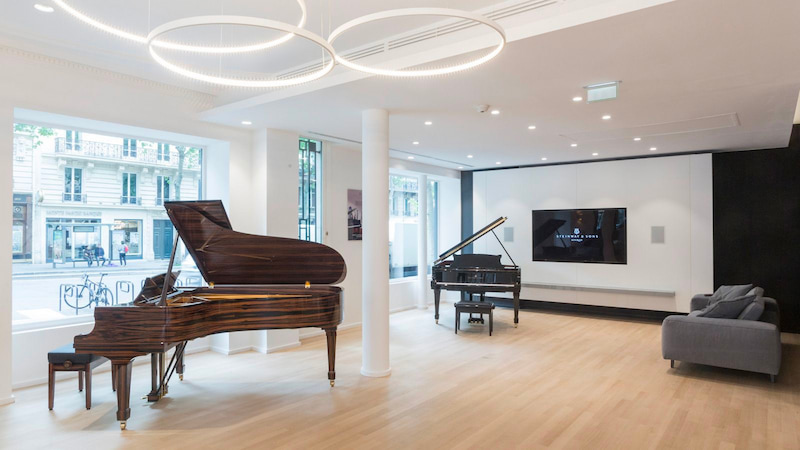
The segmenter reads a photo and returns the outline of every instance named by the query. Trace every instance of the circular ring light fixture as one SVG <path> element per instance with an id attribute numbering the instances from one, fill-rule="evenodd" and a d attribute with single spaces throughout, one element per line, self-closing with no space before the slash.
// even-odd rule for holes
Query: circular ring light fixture
<path id="1" fill-rule="evenodd" d="M 393 70 L 376 68 L 357 64 L 341 56 L 336 55 L 336 62 L 355 70 L 376 75 L 399 77 L 419 77 L 443 75 L 465 70 L 475 67 L 492 59 L 500 53 L 506 44 L 506 37 L 504 29 L 496 22 L 482 15 L 466 11 L 444 8 L 407 8 L 401 9 L 389 10 L 366 15 L 347 22 L 335 29 L 330 35 L 327 42 L 332 43 L 344 33 L 357 27 L 365 24 L 385 19 L 413 16 L 439 16 L 469 20 L 483 24 L 495 30 L 500 38 L 500 43 L 489 54 L 469 62 L 447 67 L 434 69 L 406 70 Z"/>
<path id="2" fill-rule="evenodd" d="M 273 20 L 242 16 L 212 15 L 185 18 L 165 23 L 153 29 L 146 38 L 150 54 L 160 65 L 173 72 L 193 79 L 219 85 L 238 87 L 264 88 L 271 87 L 284 87 L 300 84 L 318 79 L 329 73 L 335 65 L 335 53 L 333 47 L 321 37 L 307 30 L 288 24 Z M 205 25 L 232 25 L 256 27 L 284 32 L 299 36 L 320 46 L 330 56 L 330 61 L 317 71 L 298 77 L 283 79 L 248 80 L 213 76 L 193 71 L 169 62 L 159 55 L 155 47 L 156 38 L 164 34 L 179 29 Z"/>
<path id="3" fill-rule="evenodd" d="M 277 46 L 286 42 L 294 37 L 294 33 L 289 33 L 279 38 L 261 43 L 241 46 L 222 47 L 190 45 L 160 40 L 153 41 L 151 46 L 167 49 L 197 53 L 218 54 L 227 54 L 242 53 L 263 50 Z M 148 45 L 148 37 L 128 32 L 111 26 L 80 12 L 71 6 L 64 0 L 52 0 L 62 9 L 79 20 L 87 24 L 121 38 Z M 307 17 L 306 5 L 304 0 L 296 0 L 301 10 L 301 19 L 296 27 L 301 28 L 305 25 Z"/>

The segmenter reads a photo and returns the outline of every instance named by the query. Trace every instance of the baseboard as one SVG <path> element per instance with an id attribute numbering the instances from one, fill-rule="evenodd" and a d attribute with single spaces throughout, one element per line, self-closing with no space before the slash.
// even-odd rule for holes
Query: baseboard
<path id="1" fill-rule="evenodd" d="M 579 304 L 569 303 L 551 302 L 535 300 L 520 299 L 520 309 L 549 311 L 610 317 L 654 321 L 663 321 L 668 315 L 683 314 L 678 312 L 648 310 L 629 308 Z M 498 306 L 502 307 L 513 308 L 513 300 L 505 298 L 491 297 L 486 297 Z"/>
<path id="2" fill-rule="evenodd" d="M 271 354 L 269 353 L 274 353 L 280 351 L 298 347 L 302 344 L 301 343 L 298 339 L 298 341 L 283 345 L 274 347 L 267 347 L 265 350 L 262 346 L 263 352 L 261 353 Z"/>
<path id="3" fill-rule="evenodd" d="M 363 368 L 359 371 L 363 376 L 370 377 L 385 377 L 390 375 L 391 373 L 391 368 L 387 369 L 383 371 L 368 371 Z"/>
<path id="4" fill-rule="evenodd" d="M 0 400 L 0 406 L 4 406 L 7 405 L 12 404 L 15 402 L 15 398 L 14 395 L 11 395 L 11 396 L 1 399 Z"/>
<path id="5" fill-rule="evenodd" d="M 299 336 L 300 341 L 321 336 L 325 334 L 322 329 L 318 329 Z M 355 328 L 361 328 L 361 322 L 357 322 L 345 325 L 341 325 L 337 327 L 337 331 L 339 332 Z"/>

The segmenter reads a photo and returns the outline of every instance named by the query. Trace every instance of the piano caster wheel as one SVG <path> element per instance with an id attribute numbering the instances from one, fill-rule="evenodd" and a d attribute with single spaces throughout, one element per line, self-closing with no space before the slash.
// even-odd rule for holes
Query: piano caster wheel
<path id="1" fill-rule="evenodd" d="M 122 421 L 119 423 L 120 429 L 121 431 L 125 431 L 127 426 L 126 421 Z"/>
<path id="2" fill-rule="evenodd" d="M 518 328 L 518 323 L 515 323 L 514 326 L 514 328 Z"/>
<path id="3" fill-rule="evenodd" d="M 438 318 L 437 320 L 436 318 L 435 323 L 438 324 L 439 322 Z"/>
<path id="4" fill-rule="evenodd" d="M 183 374 L 179 374 L 179 380 L 182 381 L 184 380 L 184 376 Z"/>
<path id="5" fill-rule="evenodd" d="M 333 387 L 334 387 L 335 382 L 334 380 L 330 380 L 330 386 Z"/>

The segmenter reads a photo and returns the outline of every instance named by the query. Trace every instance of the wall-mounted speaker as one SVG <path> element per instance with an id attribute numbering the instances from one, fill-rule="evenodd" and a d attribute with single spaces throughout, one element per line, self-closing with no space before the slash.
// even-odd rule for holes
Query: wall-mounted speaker
<path id="1" fill-rule="evenodd" d="M 665 226 L 652 226 L 651 229 L 651 243 L 656 244 L 665 244 Z"/>
<path id="2" fill-rule="evenodd" d="M 504 227 L 504 242 L 513 242 L 514 238 L 514 228 L 512 227 Z"/>

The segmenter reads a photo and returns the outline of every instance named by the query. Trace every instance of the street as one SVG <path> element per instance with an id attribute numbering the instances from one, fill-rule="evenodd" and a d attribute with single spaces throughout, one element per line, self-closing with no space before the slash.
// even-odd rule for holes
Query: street
<path id="1" fill-rule="evenodd" d="M 89 267 L 84 263 L 73 269 L 71 264 L 53 268 L 51 264 L 14 264 L 14 274 L 12 278 L 12 323 L 16 325 L 74 317 L 76 313 L 75 309 L 60 301 L 59 292 L 61 284 L 77 285 L 80 292 L 85 274 L 89 276 L 89 280 L 96 283 L 100 281 L 102 274 L 106 274 L 101 281 L 109 289 L 114 303 L 129 303 L 138 294 L 144 278 L 166 272 L 167 261 L 130 261 L 128 266 L 95 266 Z M 202 278 L 193 264 L 189 264 L 181 274 L 179 281 L 184 284 L 190 277 L 193 285 L 197 285 Z M 86 315 L 93 314 L 94 306 L 77 309 L 77 315 Z M 79 308 L 88 304 L 88 291 L 77 301 Z M 72 296 L 67 300 L 74 305 L 76 300 Z M 132 283 L 132 288 L 124 282 Z"/>

